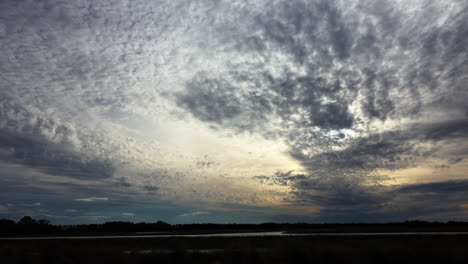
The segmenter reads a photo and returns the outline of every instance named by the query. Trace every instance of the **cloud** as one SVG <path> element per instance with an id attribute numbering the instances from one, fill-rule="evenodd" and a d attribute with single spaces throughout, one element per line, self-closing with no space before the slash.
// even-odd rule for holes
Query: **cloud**
<path id="1" fill-rule="evenodd" d="M 205 212 L 197 211 L 198 212 L 193 212 L 181 214 L 180 216 L 185 217 L 196 217 L 198 216 L 210 214 L 209 212 Z"/>
<path id="2" fill-rule="evenodd" d="M 313 118 L 313 124 L 321 128 L 334 129 L 350 128 L 353 124 L 353 117 L 348 111 L 347 107 L 339 102 L 334 103 L 326 104 L 317 112 Z"/>
<path id="3" fill-rule="evenodd" d="M 109 216 L 103 215 L 86 215 L 84 216 L 78 216 L 78 218 L 83 219 L 89 221 L 98 221 L 109 218 Z"/>
<path id="4" fill-rule="evenodd" d="M 388 0 L 314 1 L 208 1 L 184 3 L 177 1 L 143 1 L 82 4 L 47 1 L 26 2 L 7 0 L 0 3 L 0 72 L 0 163 L 11 175 L 1 178 L 6 193 L 21 192 L 28 197 L 38 195 L 57 198 L 56 193 L 91 195 L 95 192 L 107 196 L 75 199 L 86 202 L 113 200 L 119 196 L 168 201 L 201 199 L 238 202 L 267 200 L 250 187 L 252 178 L 268 187 L 277 185 L 290 191 L 284 198 L 296 204 L 318 204 L 331 210 L 376 210 L 392 196 L 381 183 L 390 179 L 385 173 L 405 168 L 414 168 L 430 159 L 437 159 L 439 166 L 462 166 L 467 156 L 468 113 L 466 87 L 468 33 L 467 4 L 462 1 L 413 1 L 408 4 Z M 248 138 L 248 152 L 254 153 L 265 141 L 286 146 L 270 156 L 288 155 L 285 165 L 270 161 L 276 168 L 244 169 L 258 160 L 235 154 L 242 145 L 235 142 L 241 138 Z M 202 158 L 212 145 L 224 145 L 216 150 L 224 159 L 208 160 Z M 232 199 L 227 189 L 235 187 L 244 191 L 235 193 L 242 198 Z M 214 191 L 221 181 L 219 175 L 233 173 L 224 179 L 221 190 Z M 193 131 L 197 139 L 187 136 L 186 131 Z M 222 141 L 234 142 L 227 148 Z M 17 176 L 27 172 L 27 179 Z M 291 172 L 291 166 L 301 168 Z M 42 193 L 37 190 L 56 190 Z"/>
<path id="5" fill-rule="evenodd" d="M 41 206 L 41 203 L 39 202 L 33 202 L 35 203 L 31 203 L 23 204 L 23 206 L 32 207 L 37 207 Z"/>
<path id="6" fill-rule="evenodd" d="M 148 191 L 156 191 L 160 189 L 156 186 L 144 186 L 143 188 Z"/>
<path id="7" fill-rule="evenodd" d="M 200 77 L 201 80 L 196 79 L 189 83 L 187 93 L 181 93 L 176 96 L 178 105 L 185 108 L 190 109 L 191 113 L 198 118 L 204 121 L 208 121 L 217 123 L 221 123 L 225 120 L 237 117 L 242 111 L 239 100 L 234 93 L 235 89 L 226 82 L 222 82 L 218 80 L 211 80 Z"/>
<path id="8" fill-rule="evenodd" d="M 324 208 L 323 215 L 339 212 L 348 213 L 354 211 L 363 212 L 381 210 L 382 204 L 386 204 L 395 194 L 390 188 L 381 183 L 392 179 L 386 174 L 379 173 L 383 170 L 390 171 L 415 167 L 424 159 L 447 157 L 445 143 L 459 140 L 466 141 L 465 126 L 466 120 L 455 120 L 429 124 L 415 124 L 398 130 L 375 133 L 365 137 L 349 140 L 347 146 L 339 150 L 326 151 L 313 155 L 301 152 L 304 148 L 299 145 L 291 150 L 291 155 L 302 164 L 307 173 L 283 172 L 279 171 L 272 175 L 264 175 L 254 176 L 253 179 L 263 184 L 285 186 L 290 187 L 294 198 L 289 198 L 288 202 L 306 205 L 318 205 Z M 407 194 L 409 190 L 416 189 L 421 193 L 442 191 L 443 187 L 454 188 L 452 195 L 449 190 L 443 190 L 446 195 L 455 197 L 458 190 L 462 190 L 465 182 L 439 182 L 432 184 L 401 186 L 399 192 Z M 459 162 L 463 161 L 458 156 L 448 160 Z M 405 203 L 412 204 L 410 195 Z M 438 152 L 445 153 L 441 157 Z M 460 149 L 464 145 L 459 145 Z"/>
<path id="9" fill-rule="evenodd" d="M 0 116 L 3 121 L 0 124 L 0 143 L 5 151 L 3 151 L 2 160 L 11 162 L 18 163 L 37 168 L 51 174 L 58 175 L 65 175 L 78 178 L 102 177 L 104 178 L 109 177 L 114 173 L 114 168 L 108 160 L 104 160 L 79 152 L 82 142 L 78 138 L 76 127 L 72 124 L 48 117 L 38 109 L 32 108 L 28 110 L 24 107 L 20 105 L 12 105 L 7 99 L 6 101 L 0 100 Z"/>
<path id="10" fill-rule="evenodd" d="M 71 209 L 66 209 L 63 211 L 68 212 L 73 212 L 71 213 L 76 212 L 79 210 Z"/>
<path id="11" fill-rule="evenodd" d="M 312 203 L 320 206 L 320 213 L 314 216 L 315 221 L 335 221 L 344 222 L 363 221 L 370 222 L 401 221 L 409 219 L 424 219 L 432 221 L 443 221 L 447 219 L 464 219 L 465 215 L 461 206 L 468 197 L 465 192 L 467 181 L 463 180 L 415 184 L 410 184 L 393 187 L 377 186 L 362 186 L 345 182 L 340 184 L 335 182 L 331 185 L 317 181 L 313 186 L 309 180 L 307 183 L 309 188 L 298 189 L 294 192 L 298 197 L 291 202 L 307 205 Z"/>
<path id="12" fill-rule="evenodd" d="M 395 122 L 405 119 L 421 120 L 434 109 L 438 109 L 442 116 L 448 118 L 448 112 L 454 111 L 457 118 L 466 120 L 461 100 L 453 98 L 437 99 L 437 94 L 450 94 L 459 88 L 448 85 L 448 80 L 459 83 L 461 76 L 450 74 L 450 59 L 441 63 L 445 68 L 440 72 L 436 65 L 428 64 L 429 55 L 421 51 L 420 46 L 413 46 L 408 44 L 432 42 L 427 36 L 432 34 L 440 38 L 440 30 L 453 37 L 464 31 L 457 25 L 453 31 L 435 24 L 428 25 L 425 17 L 427 10 L 437 7 L 438 3 L 425 7 L 422 11 L 409 14 L 399 6 L 383 0 L 377 4 L 361 1 L 351 8 L 346 8 L 335 2 L 311 1 L 305 2 L 297 1 L 291 3 L 277 2 L 253 19 L 251 30 L 238 32 L 233 28 L 236 38 L 228 40 L 236 44 L 231 52 L 243 59 L 227 64 L 226 68 L 211 72 L 200 71 L 190 80 L 186 82 L 185 90 L 174 93 L 176 103 L 201 121 L 214 124 L 219 128 L 230 129 L 238 133 L 247 132 L 259 133 L 267 137 L 291 138 L 294 145 L 314 146 L 320 150 L 346 143 L 343 139 L 350 131 L 368 137 L 374 132 L 370 129 L 386 121 Z M 442 51 L 455 48 L 450 44 L 437 40 L 436 48 Z M 409 28 L 401 26 L 400 20 L 407 16 L 412 22 Z M 426 81 L 427 75 L 438 79 L 431 82 L 440 84 L 435 88 Z M 424 31 L 416 31 L 416 25 L 425 24 Z M 427 137 L 436 137 L 438 132 L 434 129 Z M 414 69 L 424 69 L 424 76 L 419 73 L 414 73 Z M 446 123 L 441 129 L 450 129 Z M 400 40 L 393 45 L 391 39 Z M 449 14 L 440 14 L 441 19 Z"/>
<path id="13" fill-rule="evenodd" d="M 125 213 L 121 213 L 122 216 L 129 217 L 135 216 L 137 215 L 133 213 L 129 213 L 123 212 Z"/>
<path id="14" fill-rule="evenodd" d="M 412 217 L 419 216 L 425 217 L 428 219 L 443 219 L 445 215 L 451 215 L 458 218 L 463 217 L 463 211 L 460 205 L 468 198 L 465 191 L 468 184 L 468 180 L 454 180 L 450 181 L 446 181 L 406 185 L 398 188 L 392 192 L 392 200 L 389 205 L 390 205 L 391 212 L 395 213 L 396 210 L 405 215 L 412 215 Z"/>
<path id="15" fill-rule="evenodd" d="M 177 151 L 171 143 L 164 140 L 174 134 L 168 120 L 175 106 L 160 94 L 165 90 L 171 89 L 168 81 L 176 80 L 171 76 L 178 73 L 182 65 L 178 60 L 193 52 L 185 50 L 185 42 L 180 38 L 192 38 L 195 30 L 190 26 L 202 24 L 195 21 L 194 12 L 202 15 L 209 6 L 193 4 L 183 5 L 169 1 L 157 3 L 136 2 L 129 6 L 118 1 L 110 5 L 103 3 L 97 5 L 44 2 L 28 5 L 14 1 L 8 1 L 0 3 L 0 44 L 6 51 L 0 55 L 0 70 L 6 74 L 0 81 L 0 159 L 10 164 L 23 165 L 40 171 L 44 174 L 70 178 L 78 189 L 80 184 L 74 180 L 96 180 L 118 188 L 114 194 L 134 193 L 137 188 L 144 189 L 147 185 L 154 192 L 162 179 L 157 172 L 163 170 L 167 189 L 174 188 L 175 174 L 181 172 L 172 164 Z M 162 147 L 156 150 L 152 143 L 162 141 Z M 21 170 L 12 170 L 13 175 L 20 174 Z M 22 182 L 19 177 L 12 185 Z M 154 135 L 155 126 L 159 132 Z M 125 177 L 125 182 L 117 179 Z"/>
<path id="16" fill-rule="evenodd" d="M 457 157 L 455 158 L 450 158 L 448 161 L 448 163 L 452 165 L 455 164 L 462 162 L 464 159 L 463 157 Z"/>
<path id="17" fill-rule="evenodd" d="M 87 198 L 83 198 L 75 199 L 76 201 L 89 202 L 104 201 L 108 201 L 109 199 L 110 198 L 102 197 L 91 197 Z"/>
<path id="18" fill-rule="evenodd" d="M 416 184 L 405 186 L 398 189 L 398 192 L 403 194 L 412 193 L 416 193 L 431 194 L 429 195 L 436 194 L 463 193 L 468 186 L 468 180 L 459 180 L 457 181 L 435 182 L 430 183 Z"/>

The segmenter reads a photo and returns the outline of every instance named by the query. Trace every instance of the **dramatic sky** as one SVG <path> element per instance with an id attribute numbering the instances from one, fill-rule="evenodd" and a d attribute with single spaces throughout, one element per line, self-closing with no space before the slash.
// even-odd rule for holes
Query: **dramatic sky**
<path id="1" fill-rule="evenodd" d="M 211 222 L 379 222 L 411 219 L 432 220 L 468 220 L 468 2 L 464 0 L 108 0 L 99 1 L 1 0 L 0 8 L 0 218 L 18 219 L 24 215 L 48 219 L 58 224 L 114 221 L 167 221 L 171 223 Z"/>

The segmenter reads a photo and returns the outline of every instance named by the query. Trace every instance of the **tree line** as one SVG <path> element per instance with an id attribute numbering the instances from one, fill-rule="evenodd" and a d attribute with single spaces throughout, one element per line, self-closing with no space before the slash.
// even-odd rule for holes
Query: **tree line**
<path id="1" fill-rule="evenodd" d="M 153 232 L 186 233 L 192 233 L 201 232 L 205 233 L 216 232 L 237 232 L 260 231 L 282 231 L 302 233 L 315 232 L 319 233 L 364 232 L 458 232 L 468 232 L 468 222 L 457 222 L 453 221 L 445 222 L 431 222 L 415 220 L 402 222 L 388 223 L 273 223 L 251 224 L 223 224 L 205 223 L 183 224 L 171 224 L 161 221 L 157 221 L 152 223 L 142 222 L 138 223 L 117 221 L 100 224 L 52 225 L 48 219 L 41 219 L 37 220 L 29 216 L 24 216 L 18 222 L 8 219 L 0 219 L 0 236 L 29 235 L 73 234 L 120 233 Z"/>

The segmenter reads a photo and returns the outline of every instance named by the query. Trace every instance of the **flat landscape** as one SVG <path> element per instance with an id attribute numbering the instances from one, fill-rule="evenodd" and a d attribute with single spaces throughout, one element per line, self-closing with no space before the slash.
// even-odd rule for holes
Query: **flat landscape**
<path id="1" fill-rule="evenodd" d="M 468 259 L 468 222 L 437 222 L 411 221 L 391 223 L 308 224 L 304 223 L 222 224 L 170 224 L 160 221 L 152 223 L 108 222 L 101 224 L 75 225 L 53 225 L 44 220 L 38 221 L 26 215 L 16 223 L 11 220 L 0 220 L 0 263 L 12 264 L 21 263 L 196 263 L 392 263 L 466 263 Z"/>
<path id="2" fill-rule="evenodd" d="M 186 237 L 145 237 L 131 238 L 59 239 L 37 240 L 30 239 L 18 240 L 0 240 L 0 263 L 153 263 L 465 263 L 468 259 L 468 235 L 464 234 L 454 235 L 434 235 L 413 234 L 409 235 L 339 235 L 317 236 L 312 235 L 300 236 L 266 236 Z"/>

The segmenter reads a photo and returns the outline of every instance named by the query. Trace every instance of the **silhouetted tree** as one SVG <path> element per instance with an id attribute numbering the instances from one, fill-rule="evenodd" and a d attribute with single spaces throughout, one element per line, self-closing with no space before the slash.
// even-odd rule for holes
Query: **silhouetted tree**
<path id="1" fill-rule="evenodd" d="M 25 216 L 21 218 L 18 222 L 18 224 L 22 225 L 26 225 L 37 224 L 37 221 L 32 218 L 33 217 L 27 216 Z"/>
<path id="2" fill-rule="evenodd" d="M 38 222 L 39 224 L 44 225 L 49 225 L 50 223 L 50 221 L 46 219 L 40 219 Z"/>

